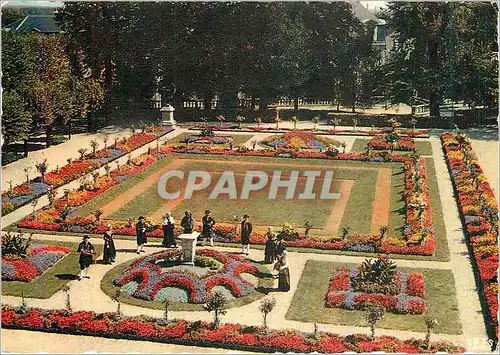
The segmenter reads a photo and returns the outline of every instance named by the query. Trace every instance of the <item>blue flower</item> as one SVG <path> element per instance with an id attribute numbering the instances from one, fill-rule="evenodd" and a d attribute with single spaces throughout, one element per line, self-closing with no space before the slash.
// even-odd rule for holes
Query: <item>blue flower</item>
<path id="1" fill-rule="evenodd" d="M 14 280 L 14 279 L 16 272 L 15 268 L 11 265 L 6 263 L 2 263 L 2 280 L 8 280 L 6 281 Z"/>
<path id="2" fill-rule="evenodd" d="M 350 290 L 346 292 L 345 308 L 346 307 L 348 309 L 354 309 L 354 307 L 355 301 L 354 303 L 355 292 L 351 290 Z"/>

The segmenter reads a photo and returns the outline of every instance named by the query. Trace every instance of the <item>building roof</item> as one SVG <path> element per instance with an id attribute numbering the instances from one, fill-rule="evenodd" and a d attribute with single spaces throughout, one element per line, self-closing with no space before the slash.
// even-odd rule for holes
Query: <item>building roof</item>
<path id="1" fill-rule="evenodd" d="M 380 19 L 379 19 L 370 11 L 361 4 L 358 2 L 349 2 L 350 6 L 351 4 L 353 14 L 362 22 L 365 23 L 369 21 L 373 21 L 377 23 L 386 22 Z"/>
<path id="2" fill-rule="evenodd" d="M 14 22 L 6 26 L 5 25 L 5 29 L 10 29 L 22 33 L 36 32 L 41 33 L 57 33 L 61 32 L 61 31 L 55 20 L 55 15 L 29 15 L 22 19 Z"/>

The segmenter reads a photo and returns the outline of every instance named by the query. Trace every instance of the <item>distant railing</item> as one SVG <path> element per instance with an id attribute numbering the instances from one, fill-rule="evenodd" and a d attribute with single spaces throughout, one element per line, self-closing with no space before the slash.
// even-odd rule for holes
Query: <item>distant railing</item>
<path id="1" fill-rule="evenodd" d="M 298 104 L 299 106 L 310 105 L 315 105 L 330 106 L 334 105 L 333 101 L 331 100 L 320 99 L 312 98 L 299 98 L 298 100 Z M 294 106 L 294 102 L 295 103 L 294 99 L 286 98 L 285 98 L 278 100 L 275 104 L 278 106 Z"/>

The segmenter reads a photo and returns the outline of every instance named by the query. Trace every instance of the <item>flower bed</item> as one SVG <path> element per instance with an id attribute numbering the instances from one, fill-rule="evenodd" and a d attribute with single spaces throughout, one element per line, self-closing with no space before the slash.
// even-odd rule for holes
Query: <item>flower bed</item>
<path id="1" fill-rule="evenodd" d="M 425 285 L 423 275 L 419 273 L 414 273 L 408 274 L 398 271 L 395 275 L 395 281 L 397 288 L 397 294 L 390 294 L 378 292 L 356 292 L 351 284 L 351 280 L 358 272 L 357 268 L 347 269 L 336 270 L 330 278 L 330 283 L 325 302 L 326 307 L 341 308 L 352 310 L 361 310 L 371 303 L 383 307 L 389 312 L 403 314 L 420 314 L 424 313 L 426 308 L 424 299 L 425 289 Z"/>
<path id="2" fill-rule="evenodd" d="M 275 124 L 270 126 L 249 126 L 238 128 L 238 125 L 226 125 L 222 126 L 214 125 L 199 124 L 195 125 L 190 125 L 188 129 L 191 130 L 199 130 L 207 128 L 216 131 L 254 132 L 281 133 L 294 130 L 291 128 L 276 128 Z M 375 136 L 390 132 L 394 129 L 391 128 L 384 128 L 380 129 L 374 129 L 368 130 L 358 129 L 354 131 L 346 129 L 300 129 L 304 131 L 314 132 L 314 134 L 327 135 L 365 136 Z M 429 134 L 428 130 L 424 130 L 396 129 L 395 131 L 402 136 L 421 138 L 429 138 Z"/>
<path id="3" fill-rule="evenodd" d="M 16 281 L 29 282 L 39 276 L 65 256 L 71 251 L 69 247 L 46 245 L 32 245 L 26 258 L 9 259 L 5 257 L 2 257 L 2 281 Z"/>
<path id="4" fill-rule="evenodd" d="M 368 142 L 368 146 L 372 149 L 379 150 L 388 150 L 392 149 L 398 151 L 410 151 L 415 150 L 415 142 L 413 138 L 409 137 L 400 137 L 395 143 L 393 147 L 381 136 L 377 136 L 373 138 Z"/>
<path id="5" fill-rule="evenodd" d="M 443 148 L 453 184 L 456 198 L 464 230 L 470 251 L 474 258 L 476 276 L 480 281 L 479 291 L 489 319 L 488 325 L 497 340 L 498 336 L 498 279 L 497 275 L 498 265 L 498 206 L 492 190 L 473 152 L 470 142 L 467 137 L 454 133 L 443 133 L 441 137 Z"/>
<path id="6" fill-rule="evenodd" d="M 183 302 L 182 296 L 175 289 L 172 294 L 167 294 L 173 288 L 187 293 L 186 302 L 199 304 L 204 303 L 211 297 L 213 288 L 220 285 L 230 291 L 230 297 L 239 298 L 254 292 L 254 285 L 242 278 L 241 273 L 257 275 L 258 271 L 256 267 L 246 260 L 233 253 L 221 252 L 215 250 L 201 249 L 196 251 L 196 258 L 202 257 L 222 264 L 222 268 L 217 271 L 211 271 L 200 275 L 184 268 L 165 269 L 162 265 L 166 260 L 169 266 L 176 265 L 180 262 L 181 254 L 180 250 L 176 249 L 156 253 L 134 261 L 130 267 L 126 269 L 124 274 L 112 281 L 116 286 L 121 287 L 132 296 L 138 299 L 163 301 L 166 299 Z"/>
<path id="7" fill-rule="evenodd" d="M 39 177 L 12 188 L 12 191 L 2 191 L 2 214 L 5 215 L 23 206 L 31 201 L 44 195 L 50 188 L 54 189 L 70 182 L 101 167 L 133 150 L 134 150 L 174 130 L 168 126 L 160 130 L 155 130 L 155 134 L 142 133 L 134 134 L 120 143 L 118 143 L 112 148 L 107 148 L 88 154 L 82 159 L 73 161 L 62 167 L 46 173 L 44 177 L 44 181 Z"/>
<path id="8" fill-rule="evenodd" d="M 294 130 L 292 131 L 288 131 L 281 135 L 275 135 L 265 138 L 261 143 L 267 146 L 274 148 L 299 149 L 313 149 L 321 151 L 327 149 L 331 145 L 337 145 L 338 142 L 322 137 L 316 135 L 310 131 L 302 130 Z"/>
<path id="9" fill-rule="evenodd" d="M 382 351 L 396 353 L 422 353 L 431 352 L 464 353 L 464 348 L 443 341 L 431 343 L 428 350 L 424 340 L 416 339 L 401 340 L 391 336 L 383 336 L 372 339 L 362 333 L 345 336 L 323 332 L 312 334 L 289 329 L 281 330 L 266 330 L 258 326 L 248 326 L 237 324 L 223 323 L 216 329 L 208 322 L 178 320 L 168 321 L 147 317 L 119 317 L 114 313 L 96 313 L 87 311 L 71 312 L 63 310 L 44 310 L 30 307 L 25 313 L 3 304 L 2 309 L 2 327 L 9 329 L 21 329 L 68 334 L 97 336 L 109 338 L 141 340 L 195 346 L 206 346 L 248 351 L 272 353 L 277 352 L 310 352 L 329 353 Z"/>
<path id="10" fill-rule="evenodd" d="M 182 138 L 181 143 L 185 143 L 189 144 L 193 143 L 198 144 L 209 144 L 221 145 L 230 143 L 233 140 L 231 136 L 215 135 L 214 135 L 193 134 Z"/>
<path id="11" fill-rule="evenodd" d="M 276 150 L 221 150 L 204 147 L 197 153 L 250 156 L 291 157 L 379 162 L 406 162 L 405 185 L 406 217 L 406 224 L 403 235 L 399 237 L 391 237 L 375 235 L 352 235 L 343 240 L 337 236 L 332 236 L 326 240 L 304 239 L 289 242 L 289 246 L 335 250 L 391 253 L 413 255 L 433 255 L 435 248 L 434 232 L 432 230 L 432 214 L 430 204 L 430 194 L 427 185 L 427 178 L 424 159 L 415 160 L 406 156 L 386 152 L 356 153 L 338 154 L 334 156 L 319 152 L 297 152 L 280 149 Z M 111 172 L 111 177 L 100 177 L 97 181 L 97 188 L 91 191 L 83 190 L 76 190 L 71 192 L 68 199 L 64 198 L 57 201 L 54 206 L 38 211 L 19 222 L 18 226 L 22 228 L 65 231 L 72 232 L 101 234 L 105 229 L 106 224 L 98 220 L 93 216 L 89 216 L 83 219 L 79 217 L 71 217 L 71 208 L 79 206 L 100 194 L 113 186 L 122 182 L 128 177 L 141 171 L 147 166 L 173 152 L 186 153 L 195 153 L 186 147 L 172 146 L 162 146 L 159 152 L 154 152 L 150 155 L 145 154 L 135 159 L 129 164 Z M 239 243 L 239 236 L 228 230 L 215 226 L 215 241 L 234 243 Z M 123 221 L 112 222 L 116 234 L 135 235 L 135 226 Z M 254 244 L 265 244 L 267 239 L 262 235 L 253 233 L 249 241 Z M 158 227 L 147 233 L 149 237 L 163 237 L 162 229 Z M 66 208 L 66 204 L 69 209 L 68 218 L 61 220 L 60 216 Z M 419 191 L 415 187 L 415 181 L 418 181 Z M 133 164 L 141 160 L 141 165 Z"/>

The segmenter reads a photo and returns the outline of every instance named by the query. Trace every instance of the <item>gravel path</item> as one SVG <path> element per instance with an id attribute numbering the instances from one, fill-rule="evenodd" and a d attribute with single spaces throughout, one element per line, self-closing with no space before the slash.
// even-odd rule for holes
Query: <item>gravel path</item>
<path id="1" fill-rule="evenodd" d="M 249 352 L 244 352 L 232 350 L 213 348 L 188 346 L 142 341 L 122 340 L 88 336 L 79 336 L 26 331 L 18 330 L 2 329 L 2 351 L 12 353 L 61 353 L 63 348 L 65 354 L 98 353 L 138 353 L 153 354 L 168 353 L 179 354 L 183 353 L 200 354 L 204 353 L 233 354 L 244 354 Z M 30 339 L 28 341 L 18 341 L 24 338 Z"/>

